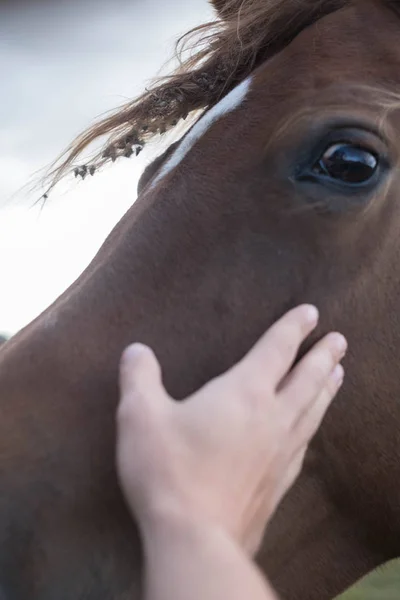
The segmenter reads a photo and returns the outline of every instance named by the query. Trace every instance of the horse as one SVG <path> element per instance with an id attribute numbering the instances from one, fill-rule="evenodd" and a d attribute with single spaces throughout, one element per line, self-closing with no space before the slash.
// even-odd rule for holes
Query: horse
<path id="1" fill-rule="evenodd" d="M 192 52 L 169 77 L 157 80 L 142 96 L 115 111 L 79 137 L 52 173 L 52 185 L 69 172 L 83 151 L 102 134 L 110 134 L 103 149 L 75 171 L 76 176 L 92 175 L 103 165 L 139 152 L 146 142 L 190 118 L 181 139 L 146 168 L 139 185 L 138 198 L 107 239 L 93 261 L 72 286 L 41 315 L 6 343 L 0 355 L 0 596 L 15 600 L 139 600 L 143 598 L 143 553 L 138 526 L 131 518 L 119 489 L 114 462 L 118 362 L 123 348 L 134 340 L 153 347 L 162 365 L 165 387 L 179 401 L 238 361 L 259 337 L 286 310 L 305 301 L 319 306 L 321 323 L 300 354 L 329 330 L 341 330 L 349 339 L 346 382 L 307 454 L 303 471 L 267 529 L 257 561 L 283 599 L 329 600 L 373 568 L 400 555 L 400 382 L 395 361 L 400 351 L 399 196 L 400 2 L 396 0 L 214 0 L 216 19 L 191 33 Z"/>

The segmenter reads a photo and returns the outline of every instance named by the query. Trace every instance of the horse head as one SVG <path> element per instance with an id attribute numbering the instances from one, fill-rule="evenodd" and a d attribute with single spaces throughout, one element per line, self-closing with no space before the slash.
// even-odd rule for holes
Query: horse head
<path id="1" fill-rule="evenodd" d="M 277 513 L 266 534 L 258 560 L 284 599 L 328 600 L 373 567 L 400 554 L 399 421 L 400 383 L 395 362 L 400 350 L 399 294 L 400 154 L 400 67 L 398 2 L 371 0 L 214 0 L 220 16 L 199 65 L 189 61 L 173 78 L 162 82 L 136 102 L 109 118 L 78 141 L 73 159 L 88 142 L 105 132 L 115 135 L 98 161 L 113 160 L 143 146 L 144 141 L 199 108 L 202 113 L 178 142 L 146 169 L 139 186 L 139 197 L 111 234 L 87 270 L 51 307 L 5 345 L 0 356 L 0 584 L 7 598 L 75 600 L 141 598 L 142 560 L 140 538 L 121 497 L 114 469 L 114 415 L 118 399 L 117 376 L 119 356 L 126 345 L 137 340 L 154 348 L 162 364 L 166 389 L 179 400 L 232 365 L 287 308 L 308 301 L 320 307 L 321 323 L 310 343 L 334 327 L 345 333 L 351 346 L 346 362 L 347 381 L 309 451 L 303 474 Z"/>

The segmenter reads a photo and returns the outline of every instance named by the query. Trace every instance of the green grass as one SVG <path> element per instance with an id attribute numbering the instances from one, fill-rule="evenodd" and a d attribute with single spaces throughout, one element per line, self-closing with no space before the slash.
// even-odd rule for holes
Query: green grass
<path id="1" fill-rule="evenodd" d="M 343 594 L 337 597 L 336 600 L 400 600 L 400 558 L 386 564 L 380 567 L 362 579 L 351 588 Z"/>

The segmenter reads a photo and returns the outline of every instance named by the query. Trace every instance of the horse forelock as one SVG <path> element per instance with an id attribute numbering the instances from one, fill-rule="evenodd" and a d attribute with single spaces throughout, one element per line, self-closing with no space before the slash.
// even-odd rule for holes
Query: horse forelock
<path id="1" fill-rule="evenodd" d="M 77 137 L 52 166 L 45 182 L 47 186 L 46 195 L 63 176 L 75 167 L 75 175 L 84 177 L 95 172 L 106 163 L 113 162 L 118 158 L 138 154 L 149 140 L 172 129 L 183 119 L 199 110 L 204 111 L 214 106 L 250 75 L 259 64 L 274 55 L 287 45 L 304 29 L 328 14 L 346 6 L 351 0 L 243 0 L 238 4 L 237 0 L 227 0 L 232 9 L 224 12 L 222 17 L 189 31 L 177 43 L 176 54 L 179 58 L 179 67 L 167 77 L 155 79 L 152 86 L 139 97 L 121 107 Z M 86 164 L 77 166 L 76 161 L 96 142 L 105 135 L 107 142 L 99 151 L 94 152 Z M 188 50 L 191 54 L 185 59 Z"/>
<path id="2" fill-rule="evenodd" d="M 154 188 L 168 173 L 178 166 L 194 145 L 218 119 L 239 107 L 246 97 L 250 87 L 251 78 L 249 77 L 242 82 L 201 118 L 199 120 L 178 146 L 168 161 L 164 164 L 159 173 L 151 184 L 150 189 Z"/>

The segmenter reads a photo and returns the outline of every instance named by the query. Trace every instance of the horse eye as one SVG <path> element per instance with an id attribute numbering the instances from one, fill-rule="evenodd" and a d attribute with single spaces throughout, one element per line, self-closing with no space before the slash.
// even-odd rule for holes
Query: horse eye
<path id="1" fill-rule="evenodd" d="M 373 176 L 377 170 L 379 165 L 379 159 L 375 154 L 368 150 L 359 146 L 343 143 L 338 143 L 329 147 L 314 166 L 314 172 L 348 184 L 356 184 L 367 183 Z"/>

